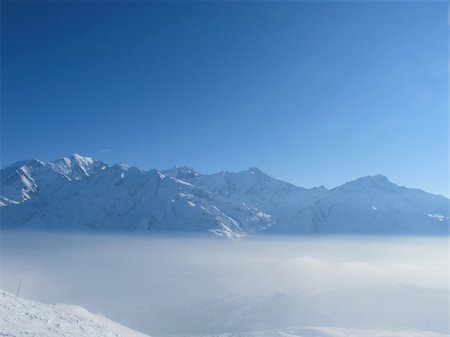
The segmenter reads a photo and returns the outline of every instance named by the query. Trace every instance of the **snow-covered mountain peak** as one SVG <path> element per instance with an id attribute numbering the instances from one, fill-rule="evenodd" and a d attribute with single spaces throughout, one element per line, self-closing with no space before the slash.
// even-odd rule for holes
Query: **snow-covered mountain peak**
<path id="1" fill-rule="evenodd" d="M 91 157 L 87 156 L 83 156 L 77 153 L 75 153 L 69 158 L 74 160 L 81 165 L 88 166 L 93 164 L 95 160 Z"/>
<path id="2" fill-rule="evenodd" d="M 191 167 L 189 166 L 176 166 L 172 168 L 167 170 L 162 170 L 161 173 L 167 176 L 179 179 L 192 179 L 198 176 L 200 176 L 200 174 Z"/>
<path id="3" fill-rule="evenodd" d="M 197 231 L 204 230 L 229 237 L 240 237 L 246 234 L 260 231 L 290 233 L 368 233 L 375 232 L 432 233 L 443 233 L 448 232 L 449 202 L 447 198 L 396 185 L 381 175 L 362 177 L 330 190 L 322 186 L 306 189 L 274 178 L 255 167 L 238 172 L 224 172 L 213 174 L 201 174 L 188 166 L 177 166 L 168 170 L 144 170 L 121 163 L 110 166 L 93 158 L 76 154 L 48 162 L 34 160 L 19 162 L 0 170 L 1 185 L 0 202 L 3 224 L 8 227 L 17 227 L 21 226 L 55 228 L 61 226 L 99 230 L 164 230 Z"/>
<path id="4" fill-rule="evenodd" d="M 21 167 L 25 167 L 32 168 L 41 167 L 45 165 L 45 163 L 39 160 L 35 159 L 30 159 L 28 160 L 24 160 L 18 161 L 8 166 L 8 168 L 13 169 L 20 169 Z"/>
<path id="5" fill-rule="evenodd" d="M 54 171 L 64 176 L 69 180 L 79 180 L 90 176 L 90 175 L 107 166 L 106 164 L 91 157 L 86 156 L 82 156 L 76 153 L 69 157 L 65 157 L 51 161 L 47 163 L 51 168 Z"/>
<path id="6" fill-rule="evenodd" d="M 131 168 L 130 167 L 128 164 L 124 163 L 120 162 L 122 163 L 118 163 L 112 166 L 115 168 L 122 171 L 127 171 Z"/>
<path id="7" fill-rule="evenodd" d="M 368 181 L 378 183 L 380 184 L 391 183 L 389 179 L 386 176 L 379 174 L 378 175 L 374 175 L 362 177 L 357 179 L 359 181 Z"/>
<path id="8" fill-rule="evenodd" d="M 267 175 L 259 169 L 260 168 L 254 167 L 250 167 L 247 171 L 251 174 L 262 174 Z"/>
<path id="9" fill-rule="evenodd" d="M 98 162 L 98 161 L 91 157 L 86 156 L 82 156 L 76 153 L 69 158 L 73 161 L 75 161 L 77 165 L 81 168 L 89 175 L 89 174 L 92 170 L 94 167 L 96 162 Z"/>
<path id="10" fill-rule="evenodd" d="M 359 189 L 360 188 L 369 189 L 380 188 L 384 189 L 399 188 L 399 187 L 390 181 L 386 176 L 382 175 L 374 175 L 368 176 L 358 178 L 343 185 L 337 188 L 347 188 L 351 189 L 355 188 Z"/>
<path id="11" fill-rule="evenodd" d="M 241 174 L 243 173 L 247 175 L 253 175 L 254 177 L 263 178 L 267 178 L 274 179 L 270 175 L 264 172 L 260 169 L 257 167 L 251 167 L 248 169 L 240 172 Z"/>

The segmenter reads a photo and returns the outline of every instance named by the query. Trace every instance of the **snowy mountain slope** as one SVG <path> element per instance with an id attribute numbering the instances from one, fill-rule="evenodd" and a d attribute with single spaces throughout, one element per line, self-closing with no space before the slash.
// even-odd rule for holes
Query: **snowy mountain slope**
<path id="1" fill-rule="evenodd" d="M 54 161 L 44 162 L 37 160 L 32 160 L 17 162 L 1 170 L 1 193 L 2 197 L 13 202 L 21 202 L 31 199 L 33 195 L 37 193 L 38 189 L 41 195 L 57 189 L 67 181 L 77 180 L 81 180 L 94 174 L 105 168 L 107 165 L 90 157 L 83 157 L 77 154 L 75 154 L 69 157 L 65 157 Z"/>
<path id="2" fill-rule="evenodd" d="M 169 231 L 210 231 L 218 235 L 233 238 L 242 236 L 254 229 L 270 225 L 270 218 L 265 214 L 253 208 L 245 206 L 238 202 L 215 195 L 177 178 L 167 176 L 156 170 L 144 171 L 122 164 L 110 166 L 97 164 L 98 170 L 92 167 L 97 162 L 84 160 L 92 166 L 85 167 L 75 166 L 76 172 L 69 165 L 62 169 L 52 163 L 39 163 L 37 169 L 33 169 L 34 162 L 22 163 L 16 171 L 37 173 L 29 176 L 33 183 L 33 191 L 27 194 L 27 198 L 16 198 L 17 204 L 9 204 L 2 208 L 2 225 L 6 227 L 14 227 L 85 230 Z M 20 174 L 16 172 L 16 180 L 7 186 L 6 195 L 12 196 L 13 186 L 25 193 Z M 7 174 L 2 176 L 2 181 L 10 182 L 11 168 L 6 168 Z"/>
<path id="3" fill-rule="evenodd" d="M 58 304 L 48 305 L 17 297 L 7 292 L 0 290 L 0 336 L 17 337 L 27 336 L 42 337 L 58 337 L 62 336 L 71 337 L 144 337 L 149 336 L 133 330 L 107 319 L 105 317 L 93 314 L 80 307 L 69 305 Z"/>
<path id="4" fill-rule="evenodd" d="M 250 233 L 289 233 L 413 234 L 448 234 L 449 216 L 449 200 L 443 197 L 395 185 L 382 176 L 364 177 L 330 190 L 323 187 L 306 189 L 275 179 L 255 168 L 235 173 L 225 172 L 209 175 L 200 174 L 190 167 L 176 167 L 166 171 L 154 170 L 144 171 L 124 164 L 108 165 L 92 158 L 76 155 L 48 162 L 33 160 L 19 162 L 0 170 L 1 181 L 0 200 L 2 227 L 17 228 L 39 228 L 102 231 L 209 231 L 220 236 L 236 239 Z"/>
<path id="5" fill-rule="evenodd" d="M 430 194 L 417 189 L 411 189 L 393 184 L 386 177 L 380 175 L 360 178 L 333 189 L 326 194 L 313 206 L 313 221 L 316 231 L 330 233 L 352 233 L 356 230 L 362 233 L 414 233 L 419 234 L 423 233 L 436 234 L 448 233 L 449 200 L 441 196 Z M 365 226 L 361 227 L 362 222 Z"/>
<path id="6" fill-rule="evenodd" d="M 272 221 L 278 225 L 272 229 L 279 230 L 282 226 L 291 227 L 295 226 L 302 228 L 306 219 L 303 218 L 304 214 L 298 216 L 297 211 L 311 206 L 327 192 L 326 188 L 322 186 L 317 188 L 307 189 L 290 184 L 273 178 L 256 168 L 249 169 L 238 173 L 226 172 L 209 175 L 198 175 L 188 176 L 184 175 L 183 178 L 193 184 L 211 192 L 233 200 L 237 200 L 247 205 L 255 207 L 271 215 Z M 308 232 L 310 231 L 307 227 L 304 231 Z"/>
<path id="7" fill-rule="evenodd" d="M 360 178 L 330 190 L 323 187 L 308 189 L 301 188 L 268 176 L 256 168 L 236 173 L 223 172 L 211 175 L 182 175 L 186 180 L 195 185 L 228 198 L 234 199 L 257 208 L 271 215 L 274 224 L 268 232 L 289 233 L 359 233 L 363 234 L 380 233 L 418 233 L 440 234 L 448 232 L 449 200 L 441 196 L 430 194 L 420 190 L 397 186 L 381 175 Z"/>

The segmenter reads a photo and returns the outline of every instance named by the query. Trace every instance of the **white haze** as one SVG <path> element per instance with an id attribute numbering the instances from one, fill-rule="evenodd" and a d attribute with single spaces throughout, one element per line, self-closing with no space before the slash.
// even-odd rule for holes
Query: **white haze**
<path id="1" fill-rule="evenodd" d="M 416 328 L 444 332 L 448 331 L 448 238 L 400 237 L 265 237 L 234 242 L 204 236 L 158 236 L 54 234 L 35 232 L 3 232 L 1 238 L 1 289 L 15 293 L 21 281 L 21 295 L 46 303 L 68 303 L 80 305 L 91 311 L 103 314 L 119 322 L 152 335 L 179 334 L 210 334 L 220 332 L 279 328 L 292 325 L 376 326 Z"/>

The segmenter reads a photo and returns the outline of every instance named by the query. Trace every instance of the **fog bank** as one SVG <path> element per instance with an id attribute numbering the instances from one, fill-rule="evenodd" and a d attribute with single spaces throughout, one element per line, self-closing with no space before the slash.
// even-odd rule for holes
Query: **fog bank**
<path id="1" fill-rule="evenodd" d="M 1 288 L 14 293 L 21 281 L 21 295 L 42 302 L 76 304 L 152 335 L 254 330 L 296 325 L 353 325 L 421 328 L 438 331 L 446 331 L 448 318 L 448 238 L 354 237 L 268 237 L 244 240 L 238 242 L 199 236 L 174 236 L 143 237 L 128 235 L 90 235 L 31 232 L 1 232 Z"/>

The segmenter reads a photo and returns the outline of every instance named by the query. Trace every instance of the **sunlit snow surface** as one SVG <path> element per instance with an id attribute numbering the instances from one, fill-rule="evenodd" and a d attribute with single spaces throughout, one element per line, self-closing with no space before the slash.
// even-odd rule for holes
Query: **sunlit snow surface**
<path id="1" fill-rule="evenodd" d="M 17 337 L 27 336 L 38 337 L 59 337 L 63 336 L 68 337 L 149 337 L 112 321 L 102 316 L 93 314 L 80 307 L 69 305 L 59 304 L 47 305 L 35 302 L 27 299 L 19 298 L 12 294 L 0 290 L 0 336 Z"/>
<path id="2" fill-rule="evenodd" d="M 47 162 L 32 160 L 18 162 L 0 170 L 0 204 L 2 215 L 1 228 L 14 228 L 109 232 L 125 232 L 160 233 L 165 231 L 208 233 L 235 240 L 258 234 L 387 234 L 446 235 L 449 231 L 450 201 L 444 197 L 397 185 L 380 175 L 359 178 L 329 190 L 323 186 L 309 189 L 296 186 L 274 178 L 255 168 L 234 173 L 201 174 L 188 167 L 178 167 L 168 170 L 142 170 L 122 163 L 110 166 L 100 161 L 75 154 L 71 156 Z"/>

